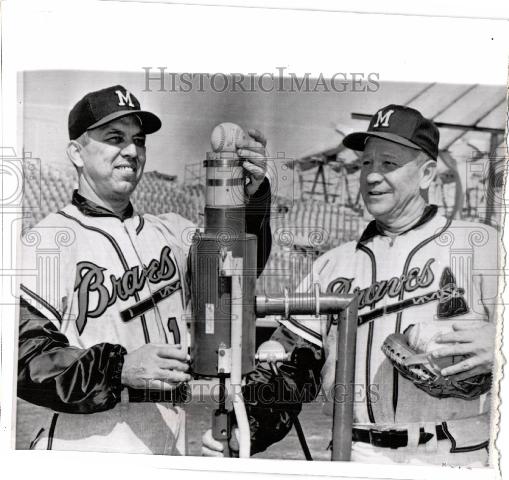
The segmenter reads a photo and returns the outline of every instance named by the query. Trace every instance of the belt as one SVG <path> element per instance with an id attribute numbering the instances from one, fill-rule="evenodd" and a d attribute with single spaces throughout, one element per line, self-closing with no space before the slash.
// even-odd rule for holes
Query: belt
<path id="1" fill-rule="evenodd" d="M 184 383 L 171 390 L 158 390 L 136 389 L 129 387 L 127 387 L 129 402 L 153 402 L 160 403 L 167 402 L 175 404 L 187 403 L 190 399 L 190 389 L 188 383 Z"/>
<path id="2" fill-rule="evenodd" d="M 393 430 L 361 429 L 353 428 L 352 433 L 352 441 L 369 443 L 375 446 L 385 448 L 392 448 L 394 449 L 407 446 L 408 444 L 408 430 Z M 424 444 L 433 438 L 433 433 L 425 432 L 423 428 L 420 428 L 418 444 Z M 441 424 L 435 426 L 437 440 L 444 440 L 448 438 Z"/>

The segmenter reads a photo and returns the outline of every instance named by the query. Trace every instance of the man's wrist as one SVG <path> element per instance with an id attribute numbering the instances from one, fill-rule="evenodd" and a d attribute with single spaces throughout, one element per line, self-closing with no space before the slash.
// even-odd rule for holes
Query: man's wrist
<path id="1" fill-rule="evenodd" d="M 253 198 L 260 199 L 266 195 L 270 192 L 270 183 L 269 179 L 265 175 L 261 180 L 253 181 L 245 186 L 245 193 L 249 200 L 252 200 Z"/>
<path id="2" fill-rule="evenodd" d="M 254 180 L 250 179 L 250 183 L 246 184 L 244 189 L 246 196 L 250 199 L 257 193 L 261 186 L 264 180 L 265 179 L 258 180 Z"/>

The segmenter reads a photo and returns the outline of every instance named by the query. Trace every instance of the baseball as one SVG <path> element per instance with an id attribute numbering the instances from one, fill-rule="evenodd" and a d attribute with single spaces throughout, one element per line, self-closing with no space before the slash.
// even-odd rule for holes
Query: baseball
<path id="1" fill-rule="evenodd" d="M 418 352 L 429 352 L 438 347 L 438 346 L 434 340 L 439 334 L 451 332 L 453 328 L 449 326 L 445 329 L 443 325 L 431 322 L 425 322 L 421 323 L 418 323 L 414 325 L 408 330 L 407 335 L 409 345 Z"/>
<path id="2" fill-rule="evenodd" d="M 259 345 L 257 352 L 256 357 L 261 364 L 266 368 L 269 368 L 267 362 L 276 362 L 285 360 L 288 356 L 283 346 L 278 342 L 273 340 L 269 340 Z"/>
<path id="3" fill-rule="evenodd" d="M 232 123 L 225 122 L 218 125 L 213 129 L 211 136 L 211 144 L 213 152 L 235 152 L 240 143 L 248 137 L 239 125 Z"/>

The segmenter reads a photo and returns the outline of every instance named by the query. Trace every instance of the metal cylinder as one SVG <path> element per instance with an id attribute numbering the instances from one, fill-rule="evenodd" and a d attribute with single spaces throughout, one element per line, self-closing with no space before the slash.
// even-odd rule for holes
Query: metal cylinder
<path id="1" fill-rule="evenodd" d="M 226 240 L 230 237 L 238 237 L 238 234 L 245 232 L 245 206 L 224 208 L 205 206 L 205 231 L 208 233 L 215 233 Z"/>
<path id="2" fill-rule="evenodd" d="M 233 272 L 242 275 L 242 307 L 242 376 L 254 370 L 255 338 L 255 321 L 254 304 L 256 280 L 256 236 L 245 234 L 245 198 L 244 187 L 245 183 L 243 161 L 232 151 L 207 152 L 207 158 L 204 162 L 206 173 L 205 233 L 196 233 L 191 249 L 190 258 L 192 285 L 191 291 L 192 295 L 193 319 L 191 328 L 192 340 L 192 368 L 195 375 L 210 376 L 229 375 L 227 359 L 221 357 L 231 355 L 232 290 L 232 276 L 221 271 L 222 255 L 229 251 L 232 257 L 242 258 L 242 272 Z M 233 304 L 233 310 L 239 311 L 238 305 Z"/>
<path id="3" fill-rule="evenodd" d="M 231 277 L 223 274 L 220 269 L 222 250 L 227 249 L 235 257 L 243 257 L 242 277 L 243 281 L 242 310 L 243 314 L 242 337 L 243 341 L 242 352 L 242 376 L 254 370 L 255 342 L 255 319 L 254 306 L 256 282 L 256 235 L 238 234 L 236 238 L 231 238 L 226 241 L 216 234 L 198 233 L 194 237 L 190 255 L 191 268 L 193 319 L 191 324 L 192 344 L 192 370 L 195 375 L 214 376 L 231 373 L 222 371 L 217 359 L 221 350 L 225 356 L 231 347 L 231 314 L 232 310 L 231 295 Z"/>
<path id="4" fill-rule="evenodd" d="M 244 206 L 245 202 L 244 185 L 245 187 L 244 172 L 242 165 L 242 161 L 234 152 L 208 152 L 207 158 L 204 162 L 204 166 L 206 170 L 206 191 L 205 200 L 207 206 L 216 207 L 227 207 Z"/>

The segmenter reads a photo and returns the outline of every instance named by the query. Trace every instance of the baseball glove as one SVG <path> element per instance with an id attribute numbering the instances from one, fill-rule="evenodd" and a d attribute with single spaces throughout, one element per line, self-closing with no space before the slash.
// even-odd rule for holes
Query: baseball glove
<path id="1" fill-rule="evenodd" d="M 469 371 L 446 377 L 442 376 L 440 372 L 444 368 L 462 361 L 467 356 L 459 355 L 439 358 L 435 358 L 428 354 L 426 347 L 418 342 L 409 342 L 409 328 L 403 334 L 395 333 L 388 336 L 382 346 L 382 350 L 403 377 L 413 382 L 416 386 L 430 395 L 437 398 L 454 397 L 469 400 L 475 399 L 490 389 L 491 383 L 491 374 L 485 374 L 469 375 Z"/>

